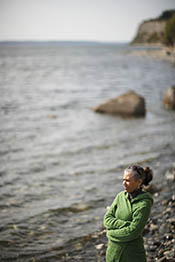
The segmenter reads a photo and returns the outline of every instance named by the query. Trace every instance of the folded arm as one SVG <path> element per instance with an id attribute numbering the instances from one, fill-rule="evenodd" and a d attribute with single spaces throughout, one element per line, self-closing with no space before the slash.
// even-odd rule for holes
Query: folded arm
<path id="1" fill-rule="evenodd" d="M 115 213 L 117 207 L 115 199 L 114 201 L 106 213 L 104 217 L 104 225 L 106 229 L 110 230 L 115 229 L 119 229 L 123 227 L 128 226 L 130 225 L 131 221 L 126 221 L 116 218 L 115 215 Z"/>
<path id="2" fill-rule="evenodd" d="M 144 202 L 146 203 L 142 206 L 135 209 L 133 213 L 133 218 L 130 224 L 121 228 L 108 230 L 107 235 L 108 238 L 113 241 L 118 242 L 124 242 L 131 241 L 139 237 L 139 236 L 142 232 L 148 219 L 150 213 L 151 207 L 151 203 L 148 203 Z"/>

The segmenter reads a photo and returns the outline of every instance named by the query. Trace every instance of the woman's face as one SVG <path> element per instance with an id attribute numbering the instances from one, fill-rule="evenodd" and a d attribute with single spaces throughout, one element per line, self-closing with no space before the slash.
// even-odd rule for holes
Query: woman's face
<path id="1" fill-rule="evenodd" d="M 139 186 L 140 188 L 142 182 L 141 179 L 135 180 L 136 179 L 132 176 L 132 172 L 127 170 L 125 170 L 123 178 L 123 185 L 125 189 L 128 193 L 130 193 L 138 189 L 139 189 Z"/>

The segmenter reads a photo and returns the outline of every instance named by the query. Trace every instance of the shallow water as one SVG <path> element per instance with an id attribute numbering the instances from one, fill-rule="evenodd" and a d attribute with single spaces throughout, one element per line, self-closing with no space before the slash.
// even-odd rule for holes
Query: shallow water
<path id="1" fill-rule="evenodd" d="M 162 165 L 169 165 L 174 157 L 175 147 L 175 116 L 174 112 L 164 110 L 162 103 L 162 97 L 167 88 L 175 82 L 175 67 L 168 63 L 150 58 L 127 56 L 126 51 L 135 48 L 125 45 L 95 44 L 91 45 L 84 43 L 76 45 L 72 43 L 52 44 L 26 44 L 0 44 L 0 51 L 0 151 L 0 217 L 1 223 L 0 250 L 1 261 L 32 261 L 33 257 L 40 261 L 57 261 L 61 249 L 76 238 L 86 236 L 102 227 L 105 208 L 122 188 L 122 172 L 125 167 L 134 162 L 146 164 L 156 163 L 155 180 Z M 124 93 L 129 90 L 133 90 L 146 98 L 147 113 L 145 118 L 129 119 L 94 113 L 91 108 L 108 99 Z"/>

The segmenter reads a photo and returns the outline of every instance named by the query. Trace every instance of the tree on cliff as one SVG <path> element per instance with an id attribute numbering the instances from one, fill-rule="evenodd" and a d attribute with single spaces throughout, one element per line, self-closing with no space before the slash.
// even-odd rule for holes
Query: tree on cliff
<path id="1" fill-rule="evenodd" d="M 163 43 L 167 46 L 171 48 L 174 48 L 175 46 L 175 13 L 168 21 L 166 24 L 164 34 Z"/>

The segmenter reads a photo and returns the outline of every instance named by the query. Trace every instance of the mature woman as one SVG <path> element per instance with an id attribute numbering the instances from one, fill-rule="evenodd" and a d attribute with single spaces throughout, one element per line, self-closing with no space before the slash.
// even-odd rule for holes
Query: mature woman
<path id="1" fill-rule="evenodd" d="M 148 220 L 153 202 L 152 196 L 147 192 L 142 189 L 142 185 L 148 185 L 151 180 L 153 176 L 152 171 L 149 167 L 143 168 L 137 165 L 133 165 L 125 169 L 123 179 L 123 184 L 125 191 L 120 192 L 116 197 L 105 215 L 104 220 L 104 225 L 107 230 L 108 246 L 106 254 L 106 262 L 146 262 L 146 258 L 145 251 L 143 243 L 142 232 L 147 221 Z"/>

